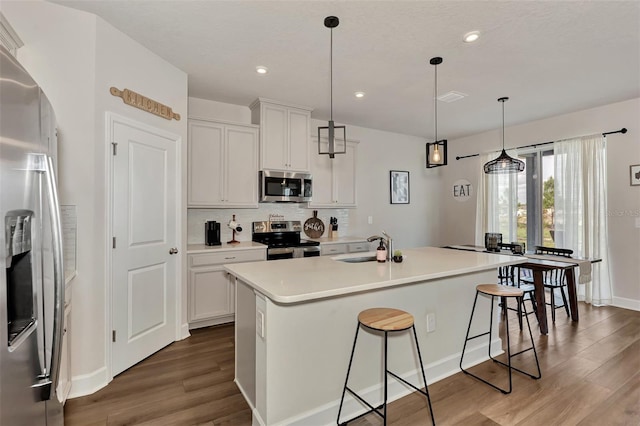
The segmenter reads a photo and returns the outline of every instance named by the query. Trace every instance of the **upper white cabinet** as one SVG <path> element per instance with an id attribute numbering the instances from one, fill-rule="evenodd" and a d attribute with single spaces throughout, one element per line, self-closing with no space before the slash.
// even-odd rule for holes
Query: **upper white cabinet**
<path id="1" fill-rule="evenodd" d="M 258 208 L 258 126 L 234 124 L 197 119 L 190 119 L 188 129 L 188 207 L 215 207 Z"/>
<path id="2" fill-rule="evenodd" d="M 307 107 L 291 105 L 263 98 L 259 98 L 250 105 L 252 116 L 252 123 L 260 125 L 260 161 L 259 166 L 261 170 L 277 170 L 309 172 L 309 150 L 310 116 L 312 109 Z"/>
<path id="3" fill-rule="evenodd" d="M 309 204 L 310 207 L 319 208 L 356 207 L 357 203 L 356 190 L 356 181 L 357 141 L 351 141 L 347 140 L 346 154 L 336 154 L 332 160 L 328 155 L 323 155 L 317 154 L 317 149 L 311 157 L 311 172 L 313 176 L 313 193 L 312 200 Z M 317 146 L 316 142 L 312 142 L 310 146 Z"/>

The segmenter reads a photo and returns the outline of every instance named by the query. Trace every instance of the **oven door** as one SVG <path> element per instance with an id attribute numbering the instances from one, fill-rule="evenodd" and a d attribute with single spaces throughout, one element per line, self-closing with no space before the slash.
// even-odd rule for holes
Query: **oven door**
<path id="1" fill-rule="evenodd" d="M 267 249 L 267 260 L 290 259 L 294 257 L 294 249 L 290 247 L 284 247 L 280 248 L 271 248 Z"/>
<path id="2" fill-rule="evenodd" d="M 320 247 L 318 246 L 302 246 L 300 247 L 296 247 L 294 250 L 294 258 L 300 258 L 313 257 L 320 256 Z"/>

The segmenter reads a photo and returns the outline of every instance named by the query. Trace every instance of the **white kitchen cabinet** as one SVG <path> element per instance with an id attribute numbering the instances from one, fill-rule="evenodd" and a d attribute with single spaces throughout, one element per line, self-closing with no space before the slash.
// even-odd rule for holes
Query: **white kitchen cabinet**
<path id="1" fill-rule="evenodd" d="M 259 166 L 261 170 L 276 170 L 309 172 L 309 141 L 311 108 L 287 104 L 263 98 L 259 98 L 250 105 L 252 116 L 252 123 L 260 125 L 260 159 Z"/>
<path id="2" fill-rule="evenodd" d="M 313 177 L 313 196 L 309 206 L 315 208 L 329 208 L 344 207 L 349 208 L 357 206 L 356 187 L 356 174 L 357 152 L 358 141 L 347 141 L 346 154 L 336 154 L 332 160 L 328 155 L 320 155 L 316 153 L 311 156 L 311 173 Z"/>
<path id="3" fill-rule="evenodd" d="M 367 252 L 371 250 L 367 241 L 360 241 L 362 242 L 336 243 L 321 243 L 320 247 L 321 251 L 321 255 L 334 255 L 350 253 Z"/>
<path id="4" fill-rule="evenodd" d="M 234 322 L 235 302 L 235 278 L 224 270 L 223 265 L 226 264 L 266 260 L 266 248 L 265 249 L 237 250 L 212 249 L 212 253 L 188 254 L 189 273 L 188 284 L 188 320 L 190 329 L 230 322 Z"/>
<path id="5" fill-rule="evenodd" d="M 258 208 L 258 130 L 257 126 L 217 122 L 190 118 L 189 123 L 188 164 L 188 207 Z"/>

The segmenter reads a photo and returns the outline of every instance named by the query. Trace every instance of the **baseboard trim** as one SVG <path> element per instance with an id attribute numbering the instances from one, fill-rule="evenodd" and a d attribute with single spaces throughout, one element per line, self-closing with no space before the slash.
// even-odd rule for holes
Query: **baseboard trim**
<path id="1" fill-rule="evenodd" d="M 179 340 L 182 340 L 186 338 L 190 337 L 189 325 L 188 323 L 184 323 L 181 327 L 181 335 Z"/>
<path id="2" fill-rule="evenodd" d="M 110 381 L 108 377 L 106 365 L 91 373 L 72 377 L 71 382 L 71 388 L 67 399 L 71 399 L 92 394 L 106 386 Z"/>
<path id="3" fill-rule="evenodd" d="M 340 401 L 339 395 L 336 400 L 310 411 L 277 423 L 282 426 L 335 425 Z M 429 385 L 460 372 L 459 364 L 461 351 L 435 363 L 425 365 L 425 374 Z M 489 359 L 487 351 L 487 343 L 473 347 L 468 348 L 465 357 L 465 368 L 476 365 Z M 388 383 L 388 403 L 390 403 L 415 391 L 391 377 Z M 352 397 L 345 397 L 341 417 L 341 421 L 353 418 L 367 410 Z M 365 400 L 375 402 L 381 393 L 382 384 L 357 391 Z M 422 385 L 422 379 L 420 371 L 416 369 L 400 376 L 414 385 Z M 503 353 L 501 339 L 493 339 L 491 349 L 494 356 Z M 257 411 L 253 409 L 253 426 L 264 425 L 258 415 Z M 436 419 L 439 414 L 435 413 Z"/>
<path id="4" fill-rule="evenodd" d="M 640 300 L 631 299 L 618 297 L 613 297 L 612 306 L 636 311 L 640 311 Z"/>

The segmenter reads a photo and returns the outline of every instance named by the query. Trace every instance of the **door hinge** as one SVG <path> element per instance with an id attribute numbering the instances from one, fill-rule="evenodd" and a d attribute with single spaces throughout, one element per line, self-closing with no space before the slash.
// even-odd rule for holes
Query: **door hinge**
<path id="1" fill-rule="evenodd" d="M 112 142 L 112 153 L 114 156 L 117 155 L 117 147 L 118 143 L 116 142 Z"/>
<path id="2" fill-rule="evenodd" d="M 116 330 L 112 330 L 112 342 L 116 342 Z"/>
<path id="3" fill-rule="evenodd" d="M 112 248 L 115 249 L 116 247 L 116 237 L 112 237 Z"/>

